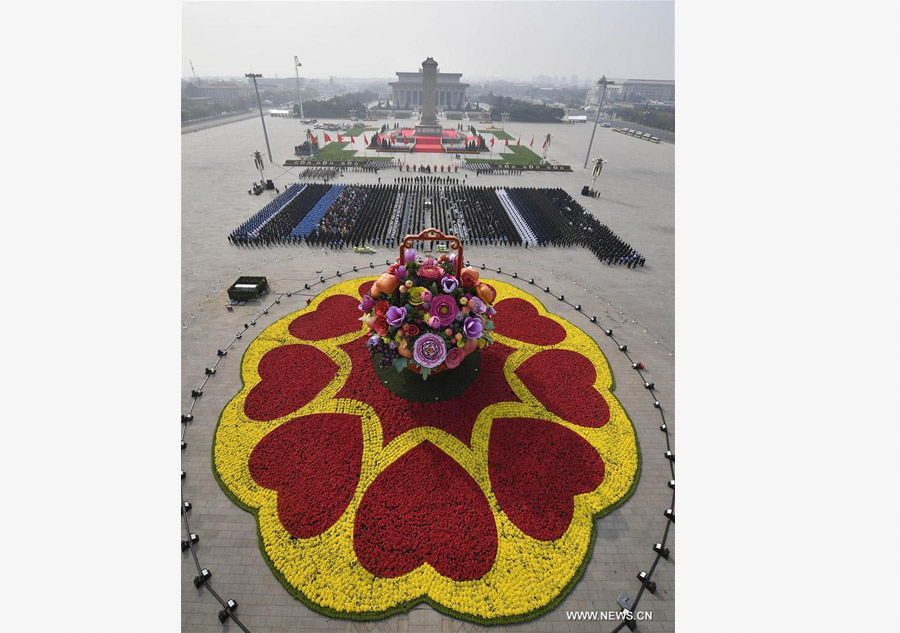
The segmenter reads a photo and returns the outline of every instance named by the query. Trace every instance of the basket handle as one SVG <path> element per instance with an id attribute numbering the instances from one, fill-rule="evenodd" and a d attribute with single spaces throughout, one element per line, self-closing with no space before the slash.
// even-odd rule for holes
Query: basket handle
<path id="1" fill-rule="evenodd" d="M 429 228 L 416 235 L 410 234 L 405 236 L 401 242 L 400 247 L 400 258 L 401 264 L 405 259 L 405 252 L 407 248 L 412 248 L 414 241 L 447 241 L 450 248 L 456 251 L 457 256 L 454 265 L 457 278 L 460 278 L 463 261 L 463 249 L 460 240 L 455 236 L 451 235 L 447 235 L 434 228 Z"/>

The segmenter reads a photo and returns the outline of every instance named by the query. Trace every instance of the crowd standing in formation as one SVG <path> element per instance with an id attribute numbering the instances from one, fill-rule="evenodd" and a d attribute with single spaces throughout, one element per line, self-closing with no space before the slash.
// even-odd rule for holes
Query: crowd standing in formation
<path id="1" fill-rule="evenodd" d="M 321 180 L 327 183 L 328 181 L 337 177 L 342 171 L 335 167 L 311 167 L 304 169 L 297 178 L 302 179 Z"/>
<path id="2" fill-rule="evenodd" d="M 645 258 L 586 210 L 562 189 L 463 186 L 455 176 L 423 176 L 398 177 L 392 185 L 331 185 L 323 184 L 293 185 L 230 235 L 228 240 L 239 246 L 254 246 L 284 243 L 307 244 L 338 249 L 369 245 L 396 248 L 403 236 L 430 227 L 458 236 L 464 243 L 488 246 L 549 246 L 564 247 L 585 246 L 604 263 L 632 268 L 645 265 Z"/>

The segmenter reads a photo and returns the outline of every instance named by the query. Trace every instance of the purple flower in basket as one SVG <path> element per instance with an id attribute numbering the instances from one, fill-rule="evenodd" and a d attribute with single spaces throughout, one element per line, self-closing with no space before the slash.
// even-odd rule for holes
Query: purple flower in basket
<path id="1" fill-rule="evenodd" d="M 449 295 L 438 295 L 432 299 L 429 310 L 429 314 L 433 317 L 437 317 L 441 326 L 446 326 L 451 324 L 455 319 L 459 311 L 455 298 Z"/>
<path id="2" fill-rule="evenodd" d="M 424 303 L 425 302 L 430 302 L 432 298 L 432 293 L 428 290 L 423 290 L 421 293 L 421 297 Z"/>
<path id="3" fill-rule="evenodd" d="M 406 318 L 407 312 L 404 307 L 391 306 L 387 311 L 385 316 L 388 324 L 393 327 L 400 327 Z"/>
<path id="4" fill-rule="evenodd" d="M 466 338 L 474 339 L 481 338 L 483 331 L 483 325 L 481 319 L 476 317 L 469 317 L 464 321 L 463 330 Z"/>
<path id="5" fill-rule="evenodd" d="M 405 252 L 405 261 L 409 263 L 415 261 L 417 253 L 415 249 L 407 249 Z"/>
<path id="6" fill-rule="evenodd" d="M 407 275 L 407 271 L 408 272 L 405 266 L 401 265 L 395 271 L 394 275 L 400 279 L 404 279 Z"/>
<path id="7" fill-rule="evenodd" d="M 421 366 L 427 368 L 434 368 L 443 363 L 446 357 L 447 350 L 442 338 L 435 334 L 431 333 L 427 333 L 420 336 L 416 341 L 413 348 L 413 359 Z"/>
<path id="8" fill-rule="evenodd" d="M 473 297 L 467 304 L 471 311 L 474 315 L 479 316 L 483 315 L 486 311 L 487 307 L 482 300 L 477 297 Z"/>
<path id="9" fill-rule="evenodd" d="M 359 309 L 364 312 L 370 312 L 374 308 L 375 302 L 374 298 L 367 294 L 363 297 L 359 306 Z"/>
<path id="10" fill-rule="evenodd" d="M 441 325 L 440 320 L 435 316 L 430 316 L 427 322 L 428 326 L 432 328 L 433 329 L 437 329 L 442 326 Z"/>
<path id="11" fill-rule="evenodd" d="M 441 283 L 442 288 L 444 292 L 449 294 L 453 292 L 457 289 L 459 282 L 455 277 L 449 275 L 442 278 Z"/>

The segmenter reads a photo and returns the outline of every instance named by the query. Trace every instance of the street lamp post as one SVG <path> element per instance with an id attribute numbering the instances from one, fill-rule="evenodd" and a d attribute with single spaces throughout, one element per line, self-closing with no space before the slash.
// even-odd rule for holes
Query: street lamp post
<path id="1" fill-rule="evenodd" d="M 264 118 L 256 79 L 263 76 L 261 74 L 251 73 L 247 73 L 244 77 L 252 78 L 257 98 L 260 115 L 270 163 L 274 163 L 272 156 Z"/>
<path id="2" fill-rule="evenodd" d="M 587 167 L 596 130 L 599 120 L 607 85 L 614 84 L 615 82 L 607 80 L 604 74 L 598 82 L 598 86 L 602 86 L 601 97 L 598 106 L 597 114 L 584 164 L 585 170 Z"/>
<path id="3" fill-rule="evenodd" d="M 501 130 L 505 132 L 505 122 L 510 114 L 507 112 L 503 112 L 505 113 L 501 113 Z"/>
<path id="4" fill-rule="evenodd" d="M 294 56 L 295 64 L 295 72 L 297 85 L 298 101 L 300 108 L 300 115 L 301 119 L 305 118 L 303 111 L 302 96 L 299 77 L 299 69 L 302 65 L 299 61 L 297 56 Z"/>

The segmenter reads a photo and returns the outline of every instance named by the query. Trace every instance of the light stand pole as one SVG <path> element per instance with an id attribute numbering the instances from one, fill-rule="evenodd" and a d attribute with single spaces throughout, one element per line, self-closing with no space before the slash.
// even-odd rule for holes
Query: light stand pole
<path id="1" fill-rule="evenodd" d="M 505 112 L 501 114 L 501 131 L 505 131 L 505 122 L 507 119 L 509 115 L 509 113 Z"/>
<path id="2" fill-rule="evenodd" d="M 594 188 L 595 182 L 597 178 L 600 174 L 602 170 L 603 166 L 606 162 L 602 157 L 599 157 L 594 160 L 594 167 L 592 177 L 591 190 L 595 189 Z"/>
<path id="3" fill-rule="evenodd" d="M 254 159 L 254 163 L 256 167 L 259 171 L 261 176 L 261 180 L 260 182 L 262 186 L 265 186 L 264 169 L 264 164 L 261 155 L 259 151 L 254 151 L 252 155 Z"/>
<path id="4" fill-rule="evenodd" d="M 254 86 L 257 98 L 260 115 L 270 163 L 274 163 L 272 156 L 270 147 L 263 113 L 256 79 L 263 76 L 261 74 L 247 73 L 245 77 L 253 79 Z"/>
<path id="5" fill-rule="evenodd" d="M 303 119 L 305 118 L 303 111 L 302 97 L 299 76 L 299 69 L 302 65 L 299 61 L 297 56 L 294 56 L 296 81 L 297 85 L 298 101 L 300 109 L 300 118 Z"/>
<path id="6" fill-rule="evenodd" d="M 587 167 L 596 130 L 599 120 L 607 85 L 616 83 L 606 79 L 604 74 L 598 82 L 598 86 L 602 86 L 601 96 L 598 107 L 597 114 L 584 164 L 585 170 Z"/>

